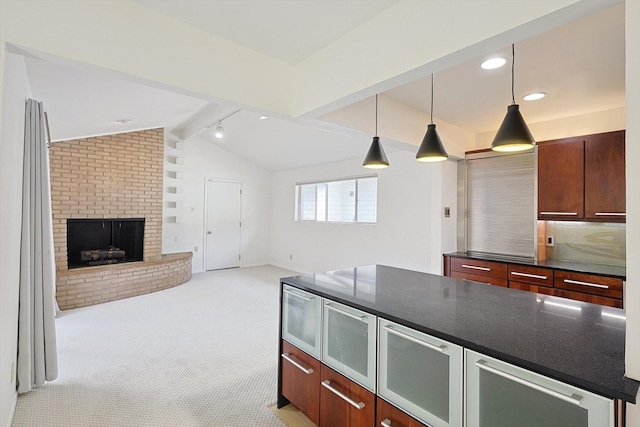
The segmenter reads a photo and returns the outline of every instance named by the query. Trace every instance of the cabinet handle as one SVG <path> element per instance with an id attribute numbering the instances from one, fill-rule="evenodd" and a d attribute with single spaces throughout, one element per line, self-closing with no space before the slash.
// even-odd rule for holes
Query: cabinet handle
<path id="1" fill-rule="evenodd" d="M 595 283 L 585 282 L 567 279 L 564 279 L 564 283 L 580 285 L 585 286 L 600 288 L 605 289 L 609 289 L 608 285 L 597 284 Z"/>
<path id="2" fill-rule="evenodd" d="M 312 368 L 306 368 L 299 363 L 297 362 L 293 359 L 292 358 L 289 353 L 284 353 L 280 356 L 291 363 L 302 371 L 306 373 L 306 374 L 310 374 L 314 372 Z"/>
<path id="3" fill-rule="evenodd" d="M 383 427 L 392 427 L 392 425 L 391 420 L 387 418 L 382 421 L 381 421 L 380 425 Z"/>
<path id="4" fill-rule="evenodd" d="M 622 213 L 604 212 L 597 212 L 596 211 L 595 216 L 626 216 L 626 213 Z"/>
<path id="5" fill-rule="evenodd" d="M 438 351 L 442 353 L 447 350 L 447 346 L 443 345 L 438 346 L 422 340 L 416 338 L 407 334 L 394 329 L 392 326 L 384 326 L 383 328 L 391 334 L 396 335 L 402 338 L 415 343 L 433 350 Z"/>
<path id="6" fill-rule="evenodd" d="M 511 272 L 512 275 L 524 277 L 539 279 L 546 280 L 547 278 L 547 276 L 538 275 L 532 274 L 523 273 L 515 272 Z"/>
<path id="7" fill-rule="evenodd" d="M 487 271 L 491 271 L 491 268 L 483 267 L 476 266 L 463 264 L 462 267 L 465 268 L 478 270 Z"/>
<path id="8" fill-rule="evenodd" d="M 579 214 L 576 212 L 541 212 L 538 214 L 542 215 L 546 215 L 565 216 L 576 216 Z"/>
<path id="9" fill-rule="evenodd" d="M 479 360 L 474 364 L 479 368 L 520 384 L 572 404 L 580 407 L 583 397 L 577 394 L 573 394 L 571 397 L 564 394 L 513 375 L 492 367 L 488 365 L 488 362 L 484 360 Z"/>
<path id="10" fill-rule="evenodd" d="M 308 302 L 314 300 L 314 298 L 312 297 L 307 297 L 296 293 L 292 291 L 287 289 L 283 289 L 283 293 L 290 295 L 305 301 Z"/>
<path id="11" fill-rule="evenodd" d="M 331 384 L 330 380 L 326 380 L 321 382 L 321 385 L 338 396 L 345 401 L 359 410 L 365 407 L 365 403 L 363 402 L 356 402 L 330 385 Z"/>
<path id="12" fill-rule="evenodd" d="M 362 322 L 366 322 L 367 318 L 367 316 L 361 316 L 355 315 L 343 310 L 336 307 L 329 303 L 325 304 L 325 306 L 329 309 L 335 311 L 353 319 L 358 320 Z"/>

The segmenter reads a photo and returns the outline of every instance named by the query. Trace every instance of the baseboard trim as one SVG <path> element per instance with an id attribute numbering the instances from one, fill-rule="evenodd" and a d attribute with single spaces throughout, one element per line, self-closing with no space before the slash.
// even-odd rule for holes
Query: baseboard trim
<path id="1" fill-rule="evenodd" d="M 292 271 L 299 274 L 305 274 L 304 272 L 290 267 L 277 264 L 273 263 L 269 263 L 268 265 L 287 270 Z"/>

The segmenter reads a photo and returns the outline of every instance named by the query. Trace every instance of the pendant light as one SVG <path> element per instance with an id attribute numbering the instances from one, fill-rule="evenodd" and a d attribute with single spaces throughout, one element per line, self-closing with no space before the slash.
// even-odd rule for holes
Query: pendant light
<path id="1" fill-rule="evenodd" d="M 434 96 L 433 89 L 433 82 L 434 76 L 432 73 L 431 78 L 431 108 L 430 123 L 427 128 L 427 131 L 419 148 L 416 155 L 417 161 L 424 162 L 435 162 L 447 160 L 448 156 L 436 130 L 436 126 L 433 122 L 433 100 Z"/>
<path id="2" fill-rule="evenodd" d="M 514 84 L 514 65 L 515 53 L 514 44 L 512 44 L 512 104 L 508 106 L 507 113 L 491 145 L 491 149 L 495 151 L 511 152 L 528 150 L 534 147 L 535 141 L 528 128 L 519 110 L 519 105 L 515 103 Z"/>
<path id="3" fill-rule="evenodd" d="M 389 162 L 386 156 L 382 146 L 377 135 L 377 128 L 378 106 L 378 95 L 376 94 L 375 102 L 376 108 L 375 135 L 369 150 L 364 160 L 363 165 L 365 168 L 374 169 L 380 169 L 389 167 Z"/>

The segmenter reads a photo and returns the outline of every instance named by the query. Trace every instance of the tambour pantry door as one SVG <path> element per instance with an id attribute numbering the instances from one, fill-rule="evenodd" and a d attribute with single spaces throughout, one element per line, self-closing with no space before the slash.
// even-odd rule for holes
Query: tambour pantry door
<path id="1" fill-rule="evenodd" d="M 242 187 L 241 183 L 207 180 L 206 198 L 206 218 L 205 239 L 206 247 L 205 270 L 212 270 L 239 267 L 241 250 L 241 207 Z"/>

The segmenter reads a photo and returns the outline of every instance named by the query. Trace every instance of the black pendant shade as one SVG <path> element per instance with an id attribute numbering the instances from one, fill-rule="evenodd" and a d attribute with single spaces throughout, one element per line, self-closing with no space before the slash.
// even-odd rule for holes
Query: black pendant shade
<path id="1" fill-rule="evenodd" d="M 372 143 L 368 151 L 364 160 L 363 165 L 365 168 L 374 169 L 380 169 L 385 168 L 389 166 L 389 162 L 381 144 L 378 136 L 374 136 Z"/>
<path id="2" fill-rule="evenodd" d="M 427 131 L 423 140 L 416 154 L 416 159 L 421 162 L 434 162 L 447 160 L 448 156 L 436 130 L 436 125 L 432 123 L 428 125 Z"/>
<path id="3" fill-rule="evenodd" d="M 363 163 L 363 167 L 370 169 L 381 169 L 389 167 L 389 162 L 377 135 L 377 131 L 378 101 L 378 96 L 376 93 L 375 100 L 375 135 L 373 139 L 372 143 L 366 155 Z"/>
<path id="4" fill-rule="evenodd" d="M 427 130 L 422 142 L 416 154 L 417 161 L 424 162 L 435 162 L 447 160 L 448 155 L 436 130 L 436 126 L 433 122 L 433 106 L 434 92 L 433 88 L 434 76 L 432 73 L 431 78 L 431 99 L 430 120 L 430 124 L 428 124 Z"/>
<path id="5" fill-rule="evenodd" d="M 497 151 L 509 152 L 516 151 L 521 151 L 533 148 L 535 141 L 528 128 L 519 110 L 519 104 L 513 104 L 508 106 L 507 113 L 491 145 L 492 150 Z"/>
<path id="6" fill-rule="evenodd" d="M 491 145 L 491 149 L 495 151 L 506 152 L 512 152 L 528 150 L 534 147 L 535 141 L 528 128 L 519 110 L 519 105 L 515 103 L 514 79 L 515 61 L 515 48 L 513 43 L 512 45 L 511 89 L 512 93 L 512 104 L 508 106 L 507 113 Z"/>

